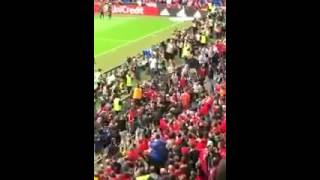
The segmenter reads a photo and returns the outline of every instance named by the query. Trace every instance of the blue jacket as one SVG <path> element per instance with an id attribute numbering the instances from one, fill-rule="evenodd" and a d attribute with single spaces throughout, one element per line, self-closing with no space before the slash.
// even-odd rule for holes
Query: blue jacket
<path id="1" fill-rule="evenodd" d="M 216 6 L 221 6 L 222 4 L 222 0 L 212 0 L 212 4 Z"/>
<path id="2" fill-rule="evenodd" d="M 166 161 L 167 159 L 168 154 L 168 150 L 166 148 L 166 143 L 160 140 L 155 140 L 151 142 L 150 146 L 152 150 L 151 151 L 150 155 L 151 161 L 158 163 L 162 163 Z"/>

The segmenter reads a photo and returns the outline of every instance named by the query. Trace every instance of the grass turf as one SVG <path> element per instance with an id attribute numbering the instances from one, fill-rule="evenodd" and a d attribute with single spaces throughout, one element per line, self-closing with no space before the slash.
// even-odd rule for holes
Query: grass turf
<path id="1" fill-rule="evenodd" d="M 190 22 L 176 22 L 170 21 L 168 17 L 142 16 L 115 16 L 110 19 L 106 18 L 101 20 L 97 15 L 94 20 L 94 53 L 96 61 L 95 68 L 101 68 L 104 72 L 124 63 L 128 56 L 134 56 L 141 52 L 143 49 L 148 48 L 152 45 L 160 42 L 171 36 L 174 29 L 181 29 L 190 25 Z"/>

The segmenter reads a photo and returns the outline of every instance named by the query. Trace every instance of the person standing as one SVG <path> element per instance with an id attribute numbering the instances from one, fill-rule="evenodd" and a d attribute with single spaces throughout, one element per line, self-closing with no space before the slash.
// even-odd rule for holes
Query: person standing
<path id="1" fill-rule="evenodd" d="M 157 167 L 160 167 L 164 165 L 168 157 L 168 151 L 166 148 L 166 142 L 160 139 L 160 135 L 158 134 L 156 134 L 155 138 L 150 144 L 150 150 L 151 150 L 148 156 L 150 156 L 149 157 L 151 164 Z"/>
<path id="2" fill-rule="evenodd" d="M 110 20 L 112 16 L 112 4 L 113 3 L 109 2 L 108 7 L 108 16 Z"/>
<path id="3" fill-rule="evenodd" d="M 207 71 L 206 64 L 201 64 L 201 66 L 197 71 L 198 76 L 200 81 L 200 84 L 203 85 L 204 83 L 205 78 L 207 74 Z"/>
<path id="4" fill-rule="evenodd" d="M 105 13 L 104 9 L 105 3 L 103 0 L 100 4 L 100 8 L 99 9 L 100 13 L 99 17 L 102 18 L 104 18 L 104 13 L 105 15 L 104 11 Z"/>
<path id="5" fill-rule="evenodd" d="M 169 60 L 174 58 L 174 49 L 173 40 L 171 39 L 167 41 L 166 51 L 165 58 L 168 62 Z"/>
<path id="6" fill-rule="evenodd" d="M 175 62 L 174 64 L 173 60 L 169 60 L 169 64 L 167 68 L 167 72 L 170 74 L 172 74 L 174 72 L 175 68 Z"/>
<path id="7" fill-rule="evenodd" d="M 134 89 L 133 96 L 133 100 L 138 104 L 140 104 L 140 102 L 142 98 L 143 92 L 142 91 L 142 87 L 141 89 L 140 84 L 137 84 L 136 88 Z"/>
<path id="8" fill-rule="evenodd" d="M 151 77 L 153 77 L 158 74 L 158 69 L 157 71 L 158 67 L 158 62 L 155 56 L 153 54 L 149 60 L 149 64 L 150 68 Z"/>
<path id="9" fill-rule="evenodd" d="M 203 47 L 207 44 L 207 37 L 205 33 L 203 31 L 200 36 L 200 42 Z"/>
<path id="10" fill-rule="evenodd" d="M 214 70 L 212 65 L 210 64 L 209 64 L 207 76 L 208 76 L 208 83 L 210 92 L 211 94 L 214 90 L 214 84 L 215 86 L 214 77 Z"/>
<path id="11" fill-rule="evenodd" d="M 222 26 L 221 22 L 217 21 L 214 26 L 215 36 L 216 39 L 221 39 L 222 31 Z"/>
<path id="12" fill-rule="evenodd" d="M 115 95 L 115 97 L 113 101 L 113 109 L 118 115 L 119 111 L 120 113 L 122 109 L 121 102 L 121 101 L 118 95 Z"/>
<path id="13" fill-rule="evenodd" d="M 217 171 L 215 177 L 216 180 L 226 180 L 226 160 L 224 157 L 219 163 L 217 169 Z"/>
<path id="14" fill-rule="evenodd" d="M 128 93 L 130 93 L 133 85 L 132 82 L 132 77 L 129 71 L 126 75 L 126 85 Z"/>
<path id="15" fill-rule="evenodd" d="M 191 101 L 191 97 L 189 93 L 186 91 L 180 96 L 182 97 L 180 97 L 182 105 L 185 110 L 189 108 L 190 106 Z"/>

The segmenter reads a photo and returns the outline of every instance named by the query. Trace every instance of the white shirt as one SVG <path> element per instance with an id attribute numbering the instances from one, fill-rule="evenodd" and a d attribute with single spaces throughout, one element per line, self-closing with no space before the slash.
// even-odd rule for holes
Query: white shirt
<path id="1" fill-rule="evenodd" d="M 198 58 L 199 63 L 202 64 L 206 63 L 207 61 L 207 59 L 204 54 L 201 53 Z"/>
<path id="2" fill-rule="evenodd" d="M 206 35 L 210 36 L 210 30 L 208 29 L 206 29 L 205 32 Z"/>
<path id="3" fill-rule="evenodd" d="M 114 80 L 116 79 L 114 74 L 113 74 L 107 78 L 107 83 L 109 86 L 112 82 L 116 81 Z"/>
<path id="4" fill-rule="evenodd" d="M 192 24 L 193 27 L 196 27 L 196 23 L 194 21 Z"/>
<path id="5" fill-rule="evenodd" d="M 194 84 L 193 87 L 193 91 L 196 93 L 198 93 L 202 91 L 202 86 L 199 84 Z"/>
<path id="6" fill-rule="evenodd" d="M 107 95 L 107 86 L 103 86 L 103 90 L 102 91 L 103 95 Z"/>
<path id="7" fill-rule="evenodd" d="M 218 53 L 218 49 L 214 44 L 213 48 L 213 52 Z"/>
<path id="8" fill-rule="evenodd" d="M 157 65 L 157 61 L 156 58 L 153 57 L 149 59 L 150 63 L 150 69 L 156 69 Z"/>
<path id="9" fill-rule="evenodd" d="M 200 41 L 200 34 L 198 32 L 196 35 L 196 41 Z"/>
<path id="10" fill-rule="evenodd" d="M 211 28 L 214 24 L 213 21 L 213 19 L 209 19 L 209 23 L 208 23 Z"/>
<path id="11" fill-rule="evenodd" d="M 208 54 L 209 58 L 212 58 L 213 56 L 213 47 L 211 45 L 209 51 L 208 49 Z"/>
<path id="12" fill-rule="evenodd" d="M 167 68 L 168 73 L 172 73 L 174 69 L 175 68 L 171 65 L 170 64 Z"/>
<path id="13" fill-rule="evenodd" d="M 188 72 L 188 68 L 184 67 L 181 72 L 181 76 L 183 76 L 187 74 Z"/>
<path id="14" fill-rule="evenodd" d="M 209 50 L 209 49 L 205 47 L 201 49 L 201 51 L 203 54 L 207 54 Z"/>
<path id="15" fill-rule="evenodd" d="M 99 82 L 99 77 L 100 79 L 101 73 L 99 72 L 95 72 L 94 74 L 94 78 L 95 82 Z"/>
<path id="16" fill-rule="evenodd" d="M 173 48 L 174 48 L 172 43 L 168 43 L 167 45 L 166 52 L 169 53 L 173 53 Z"/>

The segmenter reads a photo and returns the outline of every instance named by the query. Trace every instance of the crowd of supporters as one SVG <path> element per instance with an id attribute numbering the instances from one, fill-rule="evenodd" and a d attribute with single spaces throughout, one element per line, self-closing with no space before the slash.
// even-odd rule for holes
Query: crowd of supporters
<path id="1" fill-rule="evenodd" d="M 183 180 L 220 180 L 219 165 L 225 162 L 226 154 L 226 56 L 225 13 L 223 9 L 217 8 L 206 17 L 194 20 L 191 28 L 181 31 L 176 30 L 170 38 L 143 52 L 142 56 L 128 58 L 127 63 L 108 76 L 98 71 L 95 75 L 95 102 L 99 102 L 99 107 L 95 112 L 94 118 L 95 150 L 95 178 L 101 180 L 151 179 L 158 180 L 172 179 Z M 144 70 L 149 72 L 150 80 L 142 81 L 139 73 Z M 185 63 L 181 66 L 176 65 L 177 59 L 183 59 Z"/>

